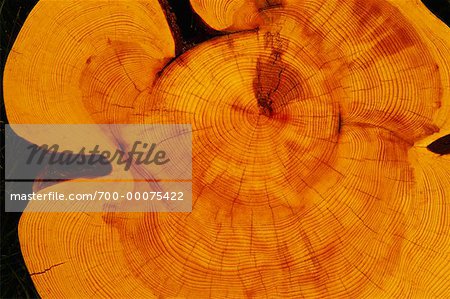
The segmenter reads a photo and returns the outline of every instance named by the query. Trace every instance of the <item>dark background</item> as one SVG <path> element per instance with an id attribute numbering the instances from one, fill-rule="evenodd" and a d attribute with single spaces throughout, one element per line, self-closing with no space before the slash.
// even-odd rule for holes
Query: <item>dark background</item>
<path id="1" fill-rule="evenodd" d="M 4 131 L 4 124 L 8 123 L 3 103 L 3 84 L 1 84 L 1 93 L 0 97 L 1 113 L 1 152 L 0 156 L 2 176 L 1 175 L 2 183 L 0 188 L 1 208 L 1 234 L 0 249 L 1 257 L 0 298 L 39 298 L 24 263 L 19 244 L 17 230 L 20 213 L 4 213 L 4 166 L 4 140 L 5 136 Z M 1 78 L 3 83 L 3 71 L 7 56 L 28 14 L 37 2 L 37 0 L 0 0 L 0 54 Z"/>
<path id="2" fill-rule="evenodd" d="M 39 298 L 24 263 L 19 244 L 17 230 L 20 213 L 5 213 L 3 199 L 1 205 L 1 261 L 0 298 Z M 197 15 L 193 13 L 187 0 L 159 0 L 170 5 L 166 12 L 169 18 L 169 22 L 174 30 L 178 41 L 177 50 L 178 55 L 195 45 L 213 36 L 220 34 L 204 25 Z M 0 55 L 1 77 L 3 83 L 3 71 L 7 56 L 28 14 L 37 2 L 37 0 L 0 0 Z M 437 16 L 450 27 L 450 0 L 423 0 L 422 2 Z M 4 124 L 8 123 L 3 103 L 3 86 L 1 86 L 0 104 L 1 116 L 1 151 L 0 155 L 2 178 L 0 190 L 0 197 L 4 198 Z"/>

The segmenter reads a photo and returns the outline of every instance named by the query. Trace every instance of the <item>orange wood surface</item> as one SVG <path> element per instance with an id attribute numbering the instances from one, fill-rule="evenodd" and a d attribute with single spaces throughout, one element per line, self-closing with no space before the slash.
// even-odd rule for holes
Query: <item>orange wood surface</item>
<path id="1" fill-rule="evenodd" d="M 191 124 L 193 129 L 193 208 L 192 213 L 23 213 L 18 231 L 24 259 L 42 298 L 90 298 L 95 297 L 148 298 L 450 298 L 450 155 L 439 155 L 426 149 L 427 145 L 450 132 L 450 30 L 417 0 L 284 0 L 280 1 L 192 0 L 190 4 L 208 26 L 228 34 L 207 40 L 175 58 L 175 40 L 161 5 L 157 0 L 121 1 L 40 1 L 29 15 L 9 55 L 4 74 L 4 96 L 10 124 L 69 123 Z M 33 143 L 49 137 L 17 132 Z M 104 140 L 100 133 L 85 132 L 91 139 Z M 52 186 L 53 190 L 69 188 L 66 182 Z"/>

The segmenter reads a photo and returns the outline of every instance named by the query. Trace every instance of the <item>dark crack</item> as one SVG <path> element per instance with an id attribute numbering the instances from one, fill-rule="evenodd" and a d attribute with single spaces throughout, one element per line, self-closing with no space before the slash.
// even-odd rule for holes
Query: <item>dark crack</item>
<path id="1" fill-rule="evenodd" d="M 39 275 L 43 274 L 54 268 L 63 264 L 65 264 L 65 262 L 63 262 L 53 265 L 50 267 L 46 269 L 45 269 L 42 271 L 31 273 L 30 272 L 30 276 Z"/>
<path id="2" fill-rule="evenodd" d="M 450 154 L 450 134 L 448 134 L 436 140 L 427 146 L 427 149 L 434 153 L 441 155 L 446 155 Z"/>

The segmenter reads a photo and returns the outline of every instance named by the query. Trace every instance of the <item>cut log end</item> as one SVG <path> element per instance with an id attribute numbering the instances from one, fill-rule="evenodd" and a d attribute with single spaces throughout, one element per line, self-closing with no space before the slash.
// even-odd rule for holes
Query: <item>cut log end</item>
<path id="1" fill-rule="evenodd" d="M 225 1 L 191 0 L 192 7 L 208 26 L 222 33 L 191 47 L 179 47 L 180 32 L 173 34 L 177 19 L 166 20 L 169 9 L 154 1 L 62 1 L 57 3 L 42 1 L 28 19 L 8 59 L 4 82 L 6 111 L 13 123 L 87 123 L 192 124 L 193 133 L 193 213 L 23 213 L 18 231 L 24 258 L 40 294 L 44 297 L 250 297 L 318 298 L 323 297 L 447 297 L 450 286 L 449 245 L 450 164 L 447 135 L 425 146 L 420 145 L 437 133 L 446 135 L 450 129 L 449 30 L 414 0 L 286 1 Z M 68 182 L 53 185 L 43 190 L 68 190 Z M 37 142 L 47 137 L 38 134 L 24 137 Z"/>

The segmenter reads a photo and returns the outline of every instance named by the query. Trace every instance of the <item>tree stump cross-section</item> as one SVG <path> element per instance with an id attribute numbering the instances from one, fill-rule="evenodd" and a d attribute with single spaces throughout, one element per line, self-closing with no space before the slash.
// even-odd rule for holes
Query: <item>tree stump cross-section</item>
<path id="1" fill-rule="evenodd" d="M 450 130 L 450 29 L 416 0 L 311 0 L 249 1 L 191 0 L 190 5 L 214 37 L 182 48 L 168 1 L 145 0 L 113 1 L 41 0 L 29 15 L 9 55 L 4 74 L 4 98 L 10 124 L 110 124 L 192 124 L 193 134 L 193 209 L 191 213 L 24 213 L 18 226 L 22 253 L 36 287 L 42 298 L 101 297 L 134 298 L 407 298 L 445 298 L 450 296 L 450 158 L 447 141 Z M 17 132 L 33 143 L 50 137 Z M 107 137 L 91 132 L 84 133 L 106 143 Z M 50 186 L 54 190 L 66 190 L 68 182 Z M 61 144 L 68 140 L 52 140 Z"/>

